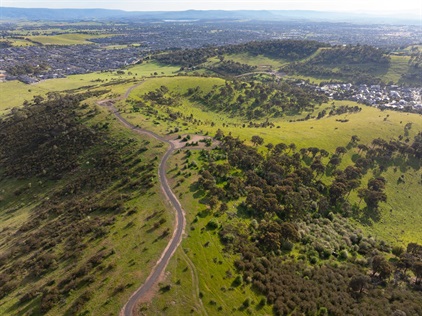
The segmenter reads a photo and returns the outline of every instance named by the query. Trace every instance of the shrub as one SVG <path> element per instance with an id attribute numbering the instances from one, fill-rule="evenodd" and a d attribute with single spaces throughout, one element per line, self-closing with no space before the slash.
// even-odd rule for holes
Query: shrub
<path id="1" fill-rule="evenodd" d="M 232 284 L 232 286 L 236 287 L 240 286 L 243 282 L 243 277 L 240 275 L 238 275 L 235 279 Z"/>
<path id="2" fill-rule="evenodd" d="M 404 247 L 400 246 L 395 246 L 392 248 L 392 252 L 396 257 L 400 257 L 400 255 L 404 253 L 405 250 Z"/>
<path id="3" fill-rule="evenodd" d="M 267 301 L 265 297 L 261 299 L 259 303 L 259 306 L 265 306 L 267 303 Z"/>
<path id="4" fill-rule="evenodd" d="M 318 261 L 318 259 L 314 256 L 310 256 L 309 258 L 309 262 L 312 264 L 316 264 Z"/>
<path id="5" fill-rule="evenodd" d="M 210 220 L 207 224 L 207 228 L 213 230 L 218 228 L 219 226 L 219 222 L 214 218 Z"/>
<path id="6" fill-rule="evenodd" d="M 294 245 L 292 242 L 286 240 L 286 241 L 283 242 L 281 248 L 283 249 L 281 250 L 290 251 L 293 249 Z"/>
<path id="7" fill-rule="evenodd" d="M 348 250 L 343 250 L 341 251 L 340 251 L 339 255 L 339 259 L 343 260 L 347 260 L 349 255 L 347 251 Z"/>
<path id="8" fill-rule="evenodd" d="M 251 298 L 249 298 L 245 299 L 245 301 L 243 302 L 243 306 L 247 308 L 248 307 L 250 306 L 252 301 L 251 302 Z"/>

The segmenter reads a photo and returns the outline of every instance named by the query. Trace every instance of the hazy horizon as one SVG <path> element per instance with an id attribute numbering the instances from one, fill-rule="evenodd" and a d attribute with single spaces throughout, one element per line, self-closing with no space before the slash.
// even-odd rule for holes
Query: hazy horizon
<path id="1" fill-rule="evenodd" d="M 389 15 L 408 13 L 413 16 L 418 15 L 422 17 L 422 1 L 418 0 L 386 1 L 373 0 L 363 1 L 322 1 L 318 0 L 296 1 L 232 1 L 217 0 L 211 1 L 183 1 L 171 0 L 143 1 L 123 0 L 118 2 L 109 0 L 100 1 L 71 1 L 67 0 L 61 1 L 43 0 L 34 2 L 29 0 L 0 0 L 0 7 L 31 8 L 66 9 L 111 9 L 129 11 L 174 11 L 197 10 L 224 10 L 228 11 L 243 10 L 301 10 L 333 12 L 379 14 L 391 14 Z"/>

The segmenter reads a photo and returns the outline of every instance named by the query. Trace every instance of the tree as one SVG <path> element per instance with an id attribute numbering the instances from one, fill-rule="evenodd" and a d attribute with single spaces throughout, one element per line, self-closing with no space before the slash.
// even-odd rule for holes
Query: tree
<path id="1" fill-rule="evenodd" d="M 358 144 L 358 146 L 357 146 L 359 150 L 358 152 L 360 155 L 360 152 L 365 151 L 369 150 L 368 149 L 368 147 L 366 145 L 362 144 Z"/>
<path id="2" fill-rule="evenodd" d="M 340 156 L 341 155 L 345 154 L 347 151 L 347 149 L 345 147 L 341 146 L 340 146 L 336 148 L 336 154 Z"/>
<path id="3" fill-rule="evenodd" d="M 406 273 L 408 269 L 410 269 L 413 265 L 415 261 L 415 260 L 414 256 L 409 253 L 405 253 L 401 254 L 399 262 L 398 261 L 397 265 L 399 269 L 403 269 L 403 272 Z"/>
<path id="4" fill-rule="evenodd" d="M 351 142 L 354 143 L 358 142 L 360 140 L 358 136 L 356 135 L 352 135 L 351 138 Z"/>
<path id="5" fill-rule="evenodd" d="M 280 154 L 288 148 L 289 147 L 285 144 L 283 143 L 280 143 L 276 144 L 274 148 L 274 152 L 277 154 Z"/>
<path id="6" fill-rule="evenodd" d="M 417 284 L 421 283 L 422 277 L 422 263 L 421 261 L 417 261 L 415 262 L 414 262 L 411 268 L 412 271 L 415 275 L 415 283 Z"/>
<path id="7" fill-rule="evenodd" d="M 383 255 L 375 255 L 372 259 L 372 263 L 373 277 L 377 272 L 381 279 L 385 279 L 389 277 L 392 273 L 392 269 L 390 265 Z"/>
<path id="8" fill-rule="evenodd" d="M 210 208 L 213 210 L 215 209 L 219 202 L 218 198 L 216 196 L 212 196 L 209 200 L 208 205 L 209 203 Z"/>
<path id="9" fill-rule="evenodd" d="M 223 213 L 227 211 L 228 209 L 228 208 L 227 204 L 223 202 L 224 203 L 221 203 L 219 210 L 219 212 Z"/>
<path id="10" fill-rule="evenodd" d="M 378 207 L 379 202 L 386 202 L 387 200 L 387 195 L 383 192 L 379 192 L 377 191 L 367 190 L 364 199 L 368 207 L 373 209 L 377 209 Z"/>
<path id="11" fill-rule="evenodd" d="M 336 154 L 332 155 L 332 156 L 329 161 L 329 164 L 333 166 L 338 166 L 341 162 L 341 161 L 340 157 Z"/>
<path id="12" fill-rule="evenodd" d="M 329 156 L 329 152 L 327 150 L 323 149 L 320 150 L 320 155 L 323 157 L 328 157 Z"/>
<path id="13" fill-rule="evenodd" d="M 382 191 L 385 187 L 386 182 L 385 178 L 381 177 L 376 177 L 378 178 L 373 178 L 368 181 L 368 185 L 367 186 L 369 190 L 380 191 Z"/>
<path id="14" fill-rule="evenodd" d="M 261 137 L 257 135 L 253 135 L 255 136 L 252 136 L 251 140 L 254 145 L 255 146 L 262 145 L 264 143 L 264 139 Z"/>
<path id="15" fill-rule="evenodd" d="M 267 151 L 271 151 L 274 147 L 275 146 L 271 143 L 268 143 L 265 147 L 269 150 Z"/>
<path id="16" fill-rule="evenodd" d="M 316 154 L 319 152 L 319 148 L 315 147 L 309 147 L 308 150 L 312 155 L 312 158 L 315 158 Z"/>
<path id="17" fill-rule="evenodd" d="M 329 190 L 330 200 L 332 204 L 336 204 L 340 201 L 341 201 L 343 197 L 348 191 L 346 186 L 344 183 L 335 181 L 331 186 Z"/>
<path id="18" fill-rule="evenodd" d="M 312 162 L 311 166 L 310 166 L 312 170 L 316 172 L 316 174 L 323 174 L 325 171 L 325 167 L 320 160 L 316 160 Z"/>
<path id="19" fill-rule="evenodd" d="M 282 238 L 289 241 L 298 241 L 300 237 L 297 229 L 293 224 L 288 222 L 285 222 L 280 225 L 280 230 Z"/>
<path id="20" fill-rule="evenodd" d="M 38 105 L 42 103 L 44 100 L 44 98 L 42 96 L 38 95 L 37 95 L 33 97 L 33 100 L 34 104 Z"/>
<path id="21" fill-rule="evenodd" d="M 224 136 L 224 134 L 222 130 L 218 129 L 214 138 L 218 140 L 222 140 Z"/>
<path id="22" fill-rule="evenodd" d="M 288 146 L 290 151 L 295 151 L 296 149 L 296 145 L 293 143 L 292 143 Z"/>
<path id="23" fill-rule="evenodd" d="M 349 286 L 353 291 L 357 292 L 362 293 L 362 292 L 369 282 L 369 278 L 365 275 L 357 275 L 352 277 L 349 283 Z"/>

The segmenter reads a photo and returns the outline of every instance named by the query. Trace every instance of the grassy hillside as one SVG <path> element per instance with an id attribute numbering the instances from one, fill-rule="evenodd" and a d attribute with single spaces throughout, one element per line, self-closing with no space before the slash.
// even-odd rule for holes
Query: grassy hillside
<path id="1" fill-rule="evenodd" d="M 189 86 L 198 87 L 206 91 L 210 91 L 214 85 L 223 85 L 224 81 L 220 79 L 183 77 L 176 78 L 156 79 L 148 80 L 131 94 L 130 98 L 136 102 L 143 95 L 155 90 L 164 84 L 172 92 L 182 96 L 179 105 L 171 107 L 155 103 L 153 113 L 149 107 L 141 107 L 139 112 L 134 112 L 132 102 L 125 102 L 122 106 L 123 113 L 129 121 L 162 134 L 177 131 L 174 135 L 185 133 L 200 133 L 214 135 L 220 128 L 226 135 L 230 134 L 243 140 L 250 145 L 252 136 L 257 135 L 261 136 L 266 144 L 270 143 L 275 144 L 282 142 L 287 144 L 295 143 L 298 148 L 315 146 L 326 150 L 332 154 L 338 146 L 347 146 L 352 135 L 358 136 L 362 144 L 370 145 L 373 140 L 377 138 L 388 140 L 407 135 L 411 140 L 422 128 L 422 123 L 419 115 L 392 111 L 381 111 L 375 108 L 364 106 L 348 101 L 335 101 L 334 106 L 339 107 L 343 105 L 362 107 L 359 113 L 348 113 L 330 116 L 319 119 L 300 120 L 308 115 L 316 117 L 318 113 L 324 109 L 328 111 L 333 107 L 333 102 L 323 104 L 300 114 L 269 119 L 271 125 L 265 128 L 249 127 L 249 120 L 239 116 L 232 116 L 223 112 L 215 112 L 197 103 L 187 99 L 183 96 Z M 375 222 L 362 221 L 360 225 L 364 225 L 366 230 L 391 242 L 402 244 L 413 241 L 422 240 L 422 235 L 416 227 L 422 223 L 422 216 L 414 212 L 416 206 L 422 202 L 419 193 L 421 171 L 419 167 L 415 168 L 398 164 L 396 172 L 393 165 L 383 174 L 388 180 L 387 190 L 389 198 L 388 203 L 382 206 L 383 219 Z M 342 160 L 342 166 L 346 167 L 355 159 L 358 150 L 351 147 Z M 402 174 L 410 179 L 407 185 L 397 183 L 397 179 Z M 172 113 L 184 113 L 175 120 L 168 116 Z M 409 189 L 409 194 L 405 197 L 401 192 Z M 405 127 L 408 123 L 413 127 L 409 131 Z M 266 122 L 266 118 L 254 122 Z M 267 150 L 262 146 L 262 151 Z"/>
<path id="2" fill-rule="evenodd" d="M 197 170 L 203 167 L 201 153 L 192 151 L 191 153 L 182 152 L 175 156 L 170 168 L 174 190 L 178 193 L 183 205 L 188 214 L 188 236 L 183 242 L 182 246 L 184 253 L 180 250 L 169 266 L 169 275 L 161 287 L 169 290 L 159 292 L 151 304 L 143 305 L 142 312 L 163 315 L 170 313 L 174 315 L 183 315 L 186 310 L 199 314 L 215 315 L 228 313 L 236 315 L 249 314 L 266 315 L 271 313 L 272 305 L 261 304 L 263 297 L 253 290 L 247 282 L 238 286 L 235 281 L 238 275 L 234 266 L 235 256 L 223 248 L 218 236 L 226 226 L 237 225 L 245 230 L 251 225 L 250 216 L 239 207 L 239 203 L 227 203 L 228 209 L 222 213 L 217 207 L 211 210 L 207 207 L 208 197 L 197 186 Z M 366 220 L 364 225 L 345 219 L 335 218 L 331 227 L 324 226 L 331 221 L 326 221 L 323 228 L 315 228 L 309 237 L 324 243 L 343 242 L 347 231 L 355 229 L 355 233 L 362 234 L 365 241 L 369 241 L 382 247 L 383 241 L 387 240 L 387 245 L 406 245 L 410 242 L 421 241 L 418 227 L 422 222 L 420 214 L 415 214 L 416 205 L 410 205 L 407 210 L 402 207 L 408 203 L 392 192 L 396 184 L 391 182 L 390 175 L 395 172 L 391 169 L 382 174 L 387 180 L 387 198 L 400 207 L 396 209 L 388 216 L 390 204 L 382 206 L 381 219 L 373 222 Z M 302 260 L 305 252 L 300 244 L 294 246 L 293 251 L 281 253 L 285 261 L 287 257 Z M 353 273 L 346 260 L 330 257 L 328 266 L 335 267 Z M 413 187 L 403 199 L 412 199 L 412 203 L 420 203 L 419 196 L 413 194 L 420 189 L 421 183 L 412 182 L 407 188 Z M 389 302 L 381 303 L 385 306 L 376 305 L 372 296 L 360 297 L 359 304 L 375 304 L 374 311 L 383 312 Z M 396 309 L 401 309 L 415 303 L 415 298 L 406 297 L 404 305 L 394 304 Z M 360 252 L 353 254 L 352 262 L 365 262 L 365 257 Z M 406 173 L 406 178 L 417 176 L 416 180 L 421 177 L 420 171 L 412 170 Z M 218 222 L 220 226 L 216 229 L 209 226 L 213 220 Z M 353 251 L 346 250 L 345 255 L 349 256 Z M 323 266 L 324 260 L 319 259 L 318 263 Z M 313 270 L 312 264 L 305 271 Z M 356 229 L 356 225 L 362 229 L 363 233 Z M 352 149 L 354 156 L 358 151 Z M 400 221 L 406 218 L 405 223 Z M 321 291 L 326 291 L 325 286 Z M 368 177 L 374 176 L 368 173 Z M 355 198 L 351 197 L 351 203 Z M 399 232 L 400 227 L 404 230 Z"/>
<path id="3" fill-rule="evenodd" d="M 218 48 L 177 51 L 155 56 L 157 60 L 163 63 L 185 67 L 190 67 L 194 66 L 198 69 L 204 68 L 212 70 L 221 68 L 221 64 L 229 62 L 238 63 L 235 70 L 232 64 L 232 73 L 215 71 L 222 75 L 237 75 L 241 73 L 273 71 L 280 69 L 290 77 L 308 79 L 315 83 L 332 80 L 357 83 L 384 83 L 407 84 L 413 86 L 418 86 L 422 84 L 418 75 L 418 68 L 410 67 L 409 62 L 412 54 L 418 54 L 416 48 L 409 48 L 397 54 L 384 51 L 368 46 L 328 46 L 324 45 L 314 46 L 314 42 L 298 41 L 271 41 L 259 43 L 255 42 Z M 307 48 L 306 52 L 298 49 L 298 45 Z M 251 70 L 246 66 L 255 68 Z"/>
<path id="4" fill-rule="evenodd" d="M 114 117 L 99 108 L 80 107 L 78 99 L 65 97 L 48 103 L 13 111 L 13 117 L 1 121 L 0 132 L 3 136 L 0 143 L 2 166 L 1 174 L 0 211 L 1 220 L 0 229 L 1 240 L 0 251 L 0 313 L 4 315 L 72 315 L 81 313 L 95 315 L 116 315 L 133 291 L 145 280 L 167 242 L 172 225 L 172 216 L 166 210 L 156 178 L 157 157 L 162 155 L 165 148 L 158 142 L 132 133 L 116 123 Z"/>
<path id="5" fill-rule="evenodd" d="M 169 265 L 165 279 L 153 301 L 142 305 L 139 313 L 157 315 L 288 314 L 293 311 L 314 314 L 360 313 L 386 315 L 398 310 L 406 310 L 409 315 L 422 313 L 417 282 L 419 276 L 405 260 L 422 255 L 418 247 L 405 249 L 409 243 L 421 243 L 422 169 L 417 140 L 422 130 L 421 115 L 378 109 L 349 101 L 328 101 L 286 82 L 276 83 L 269 77 L 251 81 L 241 78 L 236 81 L 210 77 L 175 76 L 180 67 L 146 63 L 125 70 L 125 74 L 109 73 L 91 74 L 44 82 L 31 86 L 7 83 L 28 98 L 55 90 L 80 92 L 92 86 L 85 102 L 94 105 L 72 108 L 72 115 L 54 123 L 57 128 L 45 128 L 35 108 L 7 111 L 18 125 L 0 124 L 4 146 L 0 198 L 1 237 L 0 284 L 3 296 L 0 311 L 6 314 L 45 314 L 43 308 L 50 305 L 49 314 L 116 314 L 131 292 L 147 275 L 165 243 L 172 218 L 165 210 L 155 177 L 157 160 L 164 150 L 159 143 L 134 135 L 120 127 L 111 116 L 94 106 L 96 99 L 116 98 L 136 83 L 142 82 L 128 97 L 115 103 L 122 115 L 132 123 L 172 139 L 195 133 L 216 136 L 223 142 L 222 149 L 178 151 L 168 165 L 170 182 L 187 215 L 186 236 Z M 354 66 L 386 80 L 397 81 L 408 68 L 408 56 L 392 56 L 380 69 L 377 60 L 355 60 L 354 52 L 342 61 L 339 53 L 322 48 L 303 60 L 336 72 L 342 67 Z M 231 51 L 223 56 L 241 65 L 274 67 L 285 60 L 261 55 L 254 58 L 243 51 Z M 77 242 L 87 247 L 76 248 L 70 235 L 71 219 L 83 233 Z M 351 166 L 360 168 L 358 181 L 350 184 L 345 169 Z M 400 270 L 401 276 L 395 285 L 389 267 Z M 369 191 L 379 195 L 379 205 L 371 206 Z M 355 276 L 365 284 L 358 290 L 350 283 Z M 26 262 L 33 262 L 34 275 L 28 274 Z M 370 50 L 368 59 L 386 57 Z M 318 161 L 325 168 L 322 173 L 313 168 Z M 62 227 L 60 241 L 52 227 Z M 222 63 L 220 58 L 210 57 L 207 63 Z M 6 102 L 14 103 L 13 95 L 6 94 Z M 281 232 L 291 234 L 289 238 L 280 237 Z M 327 64 L 327 55 L 335 59 Z"/>
<path id="6" fill-rule="evenodd" d="M 126 69 L 124 74 L 118 74 L 115 72 L 102 72 L 79 75 L 74 75 L 61 79 L 54 79 L 42 81 L 35 84 L 28 85 L 18 81 L 9 81 L 0 83 L 0 91 L 2 95 L 0 102 L 0 114 L 7 112 L 14 107 L 21 106 L 24 100 L 31 101 L 34 95 L 40 95 L 45 97 L 48 92 L 65 91 L 77 89 L 84 89 L 103 87 L 110 90 L 114 93 L 120 94 L 125 92 L 130 86 L 134 84 L 134 78 L 139 81 L 142 77 L 161 76 L 172 76 L 180 68 L 169 66 L 165 66 L 152 62 L 132 66 Z"/>
<path id="7" fill-rule="evenodd" d="M 200 315 L 221 315 L 229 313 L 233 315 L 255 314 L 266 315 L 271 315 L 271 306 L 257 306 L 263 296 L 253 290 L 249 284 L 234 285 L 234 280 L 238 275 L 234 268 L 234 261 L 240 257 L 225 252 L 218 235 L 218 230 L 207 227 L 208 222 L 213 218 L 213 213 L 204 205 L 198 192 L 193 195 L 195 184 L 198 178 L 197 172 L 201 167 L 200 152 L 192 150 L 191 152 L 181 151 L 174 156 L 168 168 L 172 186 L 187 213 L 187 235 L 178 251 L 168 267 L 169 275 L 163 283 L 162 287 L 170 285 L 171 289 L 167 291 L 160 291 L 150 304 L 144 304 L 142 308 L 148 313 L 156 315 L 183 315 L 187 312 Z M 248 296 L 253 302 L 253 307 L 245 308 L 242 304 Z M 197 168 L 187 167 L 187 161 L 198 164 Z M 225 218 L 221 216 L 220 221 L 225 222 Z"/>
<path id="8" fill-rule="evenodd" d="M 257 71 L 266 71 L 272 69 L 278 69 L 283 65 L 287 63 L 287 61 L 281 59 L 271 58 L 261 55 L 256 56 L 246 53 L 240 53 L 238 54 L 229 54 L 225 56 L 225 60 L 232 60 L 232 61 L 257 67 Z"/>

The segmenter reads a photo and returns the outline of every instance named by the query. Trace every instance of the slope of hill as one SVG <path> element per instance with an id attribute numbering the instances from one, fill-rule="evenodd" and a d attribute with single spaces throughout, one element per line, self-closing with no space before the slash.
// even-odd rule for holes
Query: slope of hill
<path id="1" fill-rule="evenodd" d="M 102 110 L 83 103 L 85 99 L 101 95 L 108 91 L 96 91 L 70 96 L 55 94 L 42 103 L 40 98 L 35 100 L 35 104 L 12 110 L 10 115 L 0 121 L 0 157 L 1 161 L 0 194 L 0 298 L 1 304 L 0 313 L 4 315 L 73 315 L 83 313 L 92 313 L 98 315 L 117 314 L 135 288 L 146 279 L 158 256 L 166 244 L 171 225 L 171 219 L 159 194 L 160 190 L 156 180 L 157 157 L 165 151 L 156 141 L 124 131 Z"/>
<path id="2" fill-rule="evenodd" d="M 302 312 L 316 313 L 320 309 L 335 313 L 357 310 L 376 315 L 384 315 L 399 310 L 411 314 L 420 312 L 418 285 L 414 278 L 418 265 L 402 270 L 406 255 L 406 246 L 420 242 L 422 236 L 418 228 L 422 223 L 422 217 L 418 211 L 421 170 L 420 151 L 421 115 L 379 110 L 347 101 L 304 107 L 302 113 L 289 113 L 289 105 L 295 106 L 288 92 L 283 92 L 285 110 L 279 110 L 286 116 L 270 117 L 267 112 L 261 119 L 246 117 L 246 111 L 241 112 L 241 106 L 249 106 L 248 97 L 254 98 L 252 86 L 269 98 L 256 103 L 254 109 L 272 109 L 266 105 L 271 96 L 270 89 L 278 86 L 273 82 L 237 79 L 233 82 L 212 78 L 175 77 L 148 80 L 120 108 L 129 121 L 162 134 L 207 133 L 223 140 L 222 150 L 209 153 L 180 152 L 171 166 L 174 187 L 188 212 L 190 232 L 177 258 L 170 266 L 172 273 L 162 286 L 171 290 L 161 292 L 152 305 L 146 305 L 142 308 L 155 314 L 163 310 L 180 316 L 185 308 L 198 309 L 198 298 L 192 292 L 198 291 L 207 312 L 211 314 L 225 313 L 240 314 L 246 312 L 258 314 L 268 313 L 267 301 L 277 314 L 290 313 L 293 306 L 303 306 Z M 286 222 L 294 223 L 300 235 L 298 243 L 280 235 Z M 299 289 L 310 289 L 309 297 L 325 293 L 315 306 L 316 299 L 292 295 L 289 300 L 282 299 Z M 395 268 L 401 273 L 400 290 L 395 290 L 391 273 Z M 335 279 L 338 297 L 326 291 L 328 279 Z M 355 277 L 363 280 L 364 292 L 353 290 Z M 382 272 L 372 263 L 378 259 L 386 269 Z M 289 279 L 289 285 L 277 283 L 276 274 L 282 279 Z M 317 114 L 324 109 L 331 114 L 318 119 Z M 384 189 L 370 192 L 377 181 Z M 310 184 L 320 186 L 317 192 L 306 187 Z M 392 298 L 396 295 L 403 297 L 404 305 Z M 353 170 L 365 173 L 354 179 Z M 327 194 L 326 200 L 315 198 L 319 194 Z M 265 259 L 269 260 L 264 267 L 259 266 Z M 384 295 L 379 295 L 378 287 L 382 287 Z M 303 203 L 308 198 L 316 203 Z M 306 184 L 297 178 L 304 177 Z M 243 141 L 253 147 L 244 146 Z M 266 182 L 271 188 L 265 189 Z"/>

